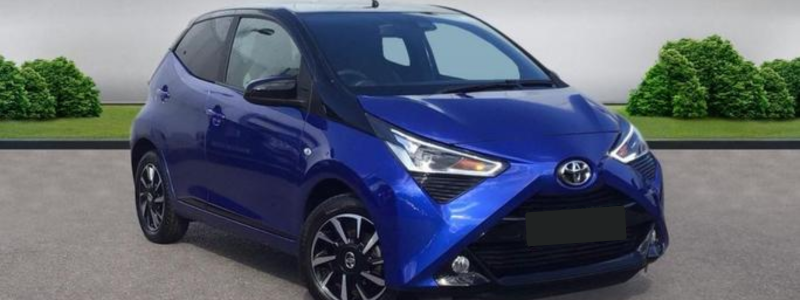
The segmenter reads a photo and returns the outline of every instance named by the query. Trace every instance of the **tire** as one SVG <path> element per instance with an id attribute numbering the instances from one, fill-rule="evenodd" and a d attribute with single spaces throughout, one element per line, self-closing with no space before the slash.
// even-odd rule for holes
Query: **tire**
<path id="1" fill-rule="evenodd" d="M 173 206 L 174 200 L 171 194 L 171 187 L 170 182 L 159 157 L 156 153 L 151 151 L 145 154 L 138 163 L 135 178 L 135 207 L 141 230 L 146 238 L 150 241 L 157 244 L 170 244 L 179 241 L 185 234 L 188 228 L 189 221 L 176 214 Z"/>
<path id="2" fill-rule="evenodd" d="M 306 220 L 300 240 L 300 254 L 299 261 L 301 278 L 315 300 L 392 300 L 397 298 L 396 292 L 386 288 L 384 279 L 383 262 L 379 238 L 367 211 L 358 199 L 352 195 L 346 194 L 328 199 L 315 209 Z M 342 281 L 347 286 L 342 297 Z M 360 219 L 361 227 L 357 226 Z"/>

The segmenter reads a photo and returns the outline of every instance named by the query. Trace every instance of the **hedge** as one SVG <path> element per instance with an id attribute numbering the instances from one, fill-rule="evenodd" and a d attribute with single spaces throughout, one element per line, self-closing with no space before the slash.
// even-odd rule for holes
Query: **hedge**
<path id="1" fill-rule="evenodd" d="M 764 87 L 767 93 L 769 105 L 767 111 L 767 118 L 774 119 L 788 119 L 796 116 L 795 98 L 791 95 L 787 84 L 783 77 L 778 72 L 771 68 L 767 67 L 763 67 L 761 70 L 761 75 L 764 80 Z"/>
<path id="2" fill-rule="evenodd" d="M 771 70 L 761 69 L 741 56 L 729 41 L 715 35 L 702 40 L 684 39 L 667 43 L 663 48 L 658 62 L 646 75 L 640 87 L 631 92 L 629 112 L 633 115 L 652 115 L 669 116 L 668 111 L 675 117 L 688 118 L 698 118 L 706 116 L 740 119 L 782 119 L 792 117 L 788 112 L 797 113 L 796 102 L 788 101 L 792 85 L 779 80 L 784 69 L 775 67 Z M 671 64 L 681 72 L 669 72 L 659 71 Z M 701 93 L 696 83 L 705 89 L 705 93 Z M 678 53 L 684 59 L 676 59 Z"/>
<path id="3" fill-rule="evenodd" d="M 51 119 L 56 117 L 56 99 L 50 92 L 46 79 L 33 69 L 31 68 L 21 68 L 20 72 L 24 81 L 24 85 L 30 105 L 25 118 L 28 119 L 37 119 L 41 120 L 46 119 Z"/>
<path id="4" fill-rule="evenodd" d="M 632 115 L 653 116 L 671 116 L 683 118 L 700 118 L 707 116 L 707 109 L 706 100 L 708 96 L 706 89 L 701 85 L 696 71 L 686 57 L 674 49 L 666 49 L 661 52 L 658 64 L 649 70 L 643 83 L 633 92 L 627 109 Z"/>
<path id="5" fill-rule="evenodd" d="M 775 70 L 784 79 L 786 84 L 787 84 L 790 95 L 794 98 L 795 104 L 795 112 L 797 116 L 800 116 L 800 58 L 797 58 L 791 61 L 781 60 L 776 60 L 769 62 L 765 62 L 762 66 L 762 68 L 769 68 Z"/>
<path id="6" fill-rule="evenodd" d="M 23 64 L 23 68 L 29 68 L 34 70 L 40 74 L 47 82 L 50 91 L 56 99 L 56 113 L 58 117 L 72 117 L 76 118 L 87 117 L 98 117 L 102 113 L 102 109 L 99 98 L 99 92 L 93 80 L 81 72 L 73 62 L 63 57 L 60 57 L 50 61 L 46 60 L 37 60 Z"/>
<path id="7" fill-rule="evenodd" d="M 0 119 L 24 119 L 27 115 L 30 104 L 25 91 L 24 78 L 13 62 L 5 60 L 6 59 L 0 55 Z"/>

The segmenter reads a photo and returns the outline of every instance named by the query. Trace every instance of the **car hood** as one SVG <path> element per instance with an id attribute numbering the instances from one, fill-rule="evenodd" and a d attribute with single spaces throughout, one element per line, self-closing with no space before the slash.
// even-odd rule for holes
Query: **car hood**
<path id="1" fill-rule="evenodd" d="M 404 130 L 442 143 L 453 144 L 472 144 L 499 141 L 523 141 L 540 140 L 556 136 L 593 134 L 598 133 L 617 133 L 619 129 L 618 119 L 604 107 L 589 100 L 572 88 L 558 89 L 471 93 L 467 95 L 454 94 L 419 96 L 360 96 L 359 100 L 367 112 Z"/>

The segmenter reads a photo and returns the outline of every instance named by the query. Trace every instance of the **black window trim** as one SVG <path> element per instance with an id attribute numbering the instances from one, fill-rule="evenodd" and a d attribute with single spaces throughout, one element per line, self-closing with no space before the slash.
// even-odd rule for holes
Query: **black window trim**
<path id="1" fill-rule="evenodd" d="M 226 83 L 227 75 L 236 32 L 242 19 L 247 18 L 261 19 L 273 22 L 284 29 L 298 48 L 301 53 L 301 72 L 307 73 L 308 82 L 298 83 L 308 85 L 309 93 L 308 101 L 312 102 L 315 94 L 315 75 L 312 67 L 309 61 L 310 54 L 303 46 L 307 44 L 281 20 L 269 11 L 261 10 L 226 10 L 199 17 L 195 20 L 184 30 L 176 41 L 169 49 L 175 56 L 183 68 L 193 77 L 199 80 L 229 89 L 241 95 L 245 93 L 245 89 Z M 195 26 L 201 23 L 220 18 L 233 18 L 232 22 L 227 34 L 224 45 L 225 49 L 223 60 L 217 75 L 217 80 L 208 80 L 200 77 L 193 73 L 175 52 L 178 46 L 184 39 L 189 31 Z"/>
<path id="2" fill-rule="evenodd" d="M 227 84 L 227 75 L 229 67 L 235 36 L 239 26 L 241 20 L 241 16 L 237 15 L 233 15 L 234 19 L 228 32 L 228 36 L 226 38 L 225 53 L 224 51 L 223 61 L 220 67 L 221 68 L 220 73 L 219 81 L 215 82 L 215 84 L 232 89 L 243 94 L 243 89 L 242 91 Z"/>

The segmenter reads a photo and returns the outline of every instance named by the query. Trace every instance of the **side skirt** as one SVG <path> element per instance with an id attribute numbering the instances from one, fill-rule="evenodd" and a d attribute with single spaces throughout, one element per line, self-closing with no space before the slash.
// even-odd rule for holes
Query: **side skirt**
<path id="1" fill-rule="evenodd" d="M 245 238 L 254 240 L 268 245 L 288 254 L 295 256 L 298 254 L 299 247 L 297 239 L 288 234 L 266 228 L 255 221 L 240 216 L 236 214 L 209 204 L 201 200 L 192 198 L 187 198 L 177 201 L 177 211 L 182 215 L 190 219 L 202 222 L 213 227 L 218 228 Z"/>

